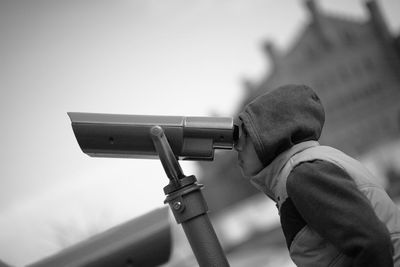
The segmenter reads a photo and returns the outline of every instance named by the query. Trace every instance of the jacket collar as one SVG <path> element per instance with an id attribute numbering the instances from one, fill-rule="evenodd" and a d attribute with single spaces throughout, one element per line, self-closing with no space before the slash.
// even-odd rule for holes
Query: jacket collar
<path id="1" fill-rule="evenodd" d="M 282 153 L 277 157 L 267 166 L 257 174 L 250 178 L 250 182 L 258 189 L 267 195 L 276 202 L 276 189 L 279 179 L 279 175 L 283 168 L 290 159 L 292 157 L 296 154 L 306 149 L 312 147 L 320 145 L 317 141 L 307 141 L 295 145 L 289 149 Z"/>

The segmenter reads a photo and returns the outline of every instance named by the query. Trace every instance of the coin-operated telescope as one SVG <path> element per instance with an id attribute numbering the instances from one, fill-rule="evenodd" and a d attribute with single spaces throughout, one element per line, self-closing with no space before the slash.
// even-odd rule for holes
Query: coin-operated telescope
<path id="1" fill-rule="evenodd" d="M 195 175 L 185 176 L 177 160 L 214 160 L 214 149 L 232 149 L 238 138 L 238 128 L 230 117 L 195 117 L 173 116 L 125 115 L 85 113 L 68 113 L 72 123 L 72 127 L 77 140 L 83 152 L 93 157 L 114 157 L 146 159 L 151 158 L 159 158 L 169 179 L 169 184 L 163 188 L 166 196 L 165 203 L 169 204 L 177 223 L 181 224 L 192 248 L 194 254 L 200 266 L 229 266 L 227 260 L 207 214 L 208 207 L 201 191 L 202 185 L 198 184 Z"/>
<path id="2" fill-rule="evenodd" d="M 79 144 L 84 153 L 94 157 L 150 158 L 158 158 L 159 156 L 153 141 L 151 130 L 153 126 L 159 126 L 163 131 L 176 158 L 190 160 L 214 160 L 214 149 L 232 149 L 234 140 L 237 138 L 237 128 L 233 123 L 232 118 L 224 117 L 194 117 L 172 116 L 127 115 L 83 113 L 68 113 L 72 122 L 72 126 L 76 137 Z"/>

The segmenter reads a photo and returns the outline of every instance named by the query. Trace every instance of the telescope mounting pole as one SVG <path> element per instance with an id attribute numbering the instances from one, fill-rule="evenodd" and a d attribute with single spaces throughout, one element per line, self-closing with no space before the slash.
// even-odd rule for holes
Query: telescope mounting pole
<path id="1" fill-rule="evenodd" d="M 164 133 L 163 129 L 159 126 L 153 126 L 150 131 L 154 145 L 166 173 L 170 181 L 168 185 L 164 187 L 164 192 L 166 196 L 164 203 L 168 203 L 178 224 L 182 225 L 183 229 L 198 263 L 200 267 L 229 267 L 229 264 L 211 223 L 207 214 L 208 208 L 205 200 L 201 191 L 203 185 L 197 184 L 197 180 L 194 175 L 186 176 L 183 173 L 178 161 L 173 152 Z"/>

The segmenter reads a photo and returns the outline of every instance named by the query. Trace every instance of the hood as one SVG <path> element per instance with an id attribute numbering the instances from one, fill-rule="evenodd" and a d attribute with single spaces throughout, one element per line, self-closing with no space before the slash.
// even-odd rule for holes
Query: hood
<path id="1" fill-rule="evenodd" d="M 258 157 L 265 166 L 269 165 L 279 154 L 299 143 L 312 140 L 316 141 L 319 139 L 325 119 L 325 115 L 323 107 L 319 98 L 316 94 L 310 87 L 303 85 L 286 85 L 259 96 L 247 105 L 239 115 L 239 119 L 243 122 L 248 133 L 255 147 Z"/>

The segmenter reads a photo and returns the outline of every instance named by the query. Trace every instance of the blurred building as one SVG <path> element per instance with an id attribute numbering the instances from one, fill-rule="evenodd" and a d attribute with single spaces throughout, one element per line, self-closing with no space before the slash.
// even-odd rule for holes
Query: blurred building
<path id="1" fill-rule="evenodd" d="M 12 267 L 12 266 L 7 264 L 0 260 L 0 267 Z"/>
<path id="2" fill-rule="evenodd" d="M 170 217 L 167 206 L 152 211 L 139 217 L 113 227 L 103 232 L 90 237 L 49 256 L 27 266 L 28 267 L 78 267 L 82 266 L 89 267 L 120 267 L 141 266 L 145 267 L 160 266 L 168 261 L 170 257 L 172 246 L 172 241 Z M 0 267 L 3 266 L 0 260 Z"/>
<path id="3" fill-rule="evenodd" d="M 325 107 L 326 117 L 325 127 L 319 143 L 335 147 L 356 158 L 371 154 L 384 144 L 400 139 L 400 38 L 391 34 L 376 1 L 363 2 L 369 17 L 364 21 L 339 15 L 331 15 L 321 11 L 313 0 L 304 2 L 304 7 L 309 13 L 309 20 L 298 33 L 288 51 L 282 52 L 270 42 L 265 42 L 264 49 L 272 65 L 271 71 L 259 81 L 245 83 L 246 97 L 238 108 L 238 112 L 249 102 L 260 94 L 284 84 L 297 83 L 309 85 L 318 93 Z M 236 153 L 221 152 L 216 154 L 215 161 L 211 163 L 200 163 L 199 177 L 206 186 L 204 192 L 210 208 L 212 218 L 222 240 L 233 240 L 231 231 L 236 227 L 226 222 L 237 221 L 236 226 L 253 228 L 233 242 L 228 242 L 228 248 L 235 252 L 235 246 L 241 246 L 245 240 L 251 240 L 271 230 L 271 225 L 255 227 L 251 220 L 263 220 L 262 216 L 269 216 L 278 212 L 264 214 L 263 210 L 246 213 L 247 219 L 234 214 L 240 214 L 250 206 L 254 206 L 261 201 L 273 205 L 266 197 L 258 198 L 259 193 L 246 181 L 242 178 L 236 163 Z M 284 248 L 283 234 L 274 235 L 275 244 Z M 395 172 L 389 172 L 392 181 L 399 180 L 400 176 Z M 393 190 L 396 194 L 400 194 L 400 190 Z M 247 224 L 239 224 L 244 220 Z M 247 201 L 246 205 L 239 204 Z M 395 185 L 400 187 L 399 181 Z"/>
<path id="4" fill-rule="evenodd" d="M 262 93 L 283 84 L 294 83 L 306 84 L 315 89 L 322 100 L 326 110 L 326 123 L 321 142 L 338 148 L 353 156 L 358 156 L 367 152 L 376 145 L 399 136 L 400 127 L 400 71 L 399 50 L 396 46 L 396 39 L 390 33 L 378 6 L 375 1 L 366 2 L 366 6 L 369 13 L 369 20 L 365 22 L 325 15 L 318 8 L 313 1 L 307 1 L 306 6 L 310 14 L 311 21 L 304 28 L 290 50 L 286 53 L 279 53 L 272 43 L 266 42 L 265 51 L 269 56 L 273 66 L 272 72 L 257 85 L 250 85 L 248 98 L 245 102 Z"/>

